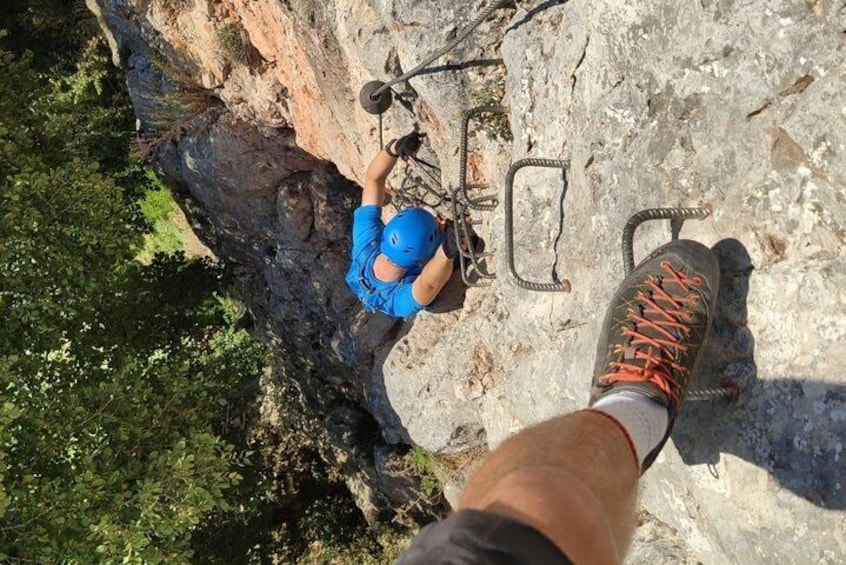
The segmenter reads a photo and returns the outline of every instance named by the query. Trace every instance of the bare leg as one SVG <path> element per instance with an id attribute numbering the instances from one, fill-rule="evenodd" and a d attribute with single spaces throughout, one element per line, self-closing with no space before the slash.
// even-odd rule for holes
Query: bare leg
<path id="1" fill-rule="evenodd" d="M 650 466 L 669 437 L 711 324 L 719 279 L 719 265 L 711 250 L 693 241 L 678 240 L 659 248 L 622 282 L 609 307 L 597 347 L 597 360 L 592 378 L 589 404 L 595 408 L 555 418 L 513 436 L 491 455 L 469 481 L 458 507 L 485 512 L 457 514 L 458 519 L 420 535 L 421 543 L 411 546 L 407 563 L 455 562 L 429 560 L 429 556 L 448 558 L 469 553 L 484 558 L 514 549 L 512 556 L 527 562 L 542 551 L 531 539 L 535 535 L 523 525 L 534 527 L 575 563 L 621 563 L 632 537 L 639 474 Z M 501 514 L 518 522 L 517 528 L 498 524 L 489 514 Z"/>
<path id="2" fill-rule="evenodd" d="M 629 441 L 619 424 L 606 415 L 588 410 L 561 416 L 523 431 L 506 441 L 488 458 L 471 478 L 461 498 L 459 507 L 482 510 L 510 516 L 534 527 L 554 543 L 575 563 L 618 563 L 622 561 L 634 530 L 636 497 L 639 468 Z"/>

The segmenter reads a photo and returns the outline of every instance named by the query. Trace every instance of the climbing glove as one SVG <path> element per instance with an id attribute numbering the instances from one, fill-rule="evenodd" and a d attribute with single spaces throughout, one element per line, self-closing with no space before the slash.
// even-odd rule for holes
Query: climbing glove
<path id="1" fill-rule="evenodd" d="M 444 254 L 450 259 L 455 259 L 459 253 L 459 248 L 456 242 L 455 226 L 450 222 L 445 230 L 445 235 L 442 247 Z"/>
<path id="2" fill-rule="evenodd" d="M 390 156 L 405 158 L 414 155 L 419 150 L 426 135 L 427 134 L 414 131 L 394 141 L 390 141 L 385 148 Z"/>

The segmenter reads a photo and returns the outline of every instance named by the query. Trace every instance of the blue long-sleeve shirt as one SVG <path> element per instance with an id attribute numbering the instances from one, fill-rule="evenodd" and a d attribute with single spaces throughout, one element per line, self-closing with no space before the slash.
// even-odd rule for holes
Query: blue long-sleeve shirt
<path id="1" fill-rule="evenodd" d="M 394 317 L 408 317 L 424 309 L 414 298 L 412 292 L 412 283 L 420 273 L 419 269 L 410 269 L 400 280 L 388 282 L 380 281 L 374 274 L 373 265 L 380 252 L 380 243 L 384 225 L 381 221 L 381 207 L 376 205 L 362 205 L 354 211 L 352 262 L 346 276 L 347 284 L 360 300 L 368 312 L 380 311 Z"/>

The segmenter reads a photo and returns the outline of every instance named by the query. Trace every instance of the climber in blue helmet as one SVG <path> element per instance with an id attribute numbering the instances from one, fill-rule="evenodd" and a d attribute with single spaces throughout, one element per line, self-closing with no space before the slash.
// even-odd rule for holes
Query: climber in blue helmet
<path id="1" fill-rule="evenodd" d="M 374 158 L 367 169 L 360 207 L 354 211 L 352 262 L 345 279 L 368 312 L 380 311 L 394 317 L 408 317 L 432 304 L 453 273 L 454 259 L 458 253 L 452 228 L 443 229 L 437 217 L 425 208 L 409 208 L 401 211 L 385 225 L 380 221 L 387 178 L 400 157 L 413 156 L 420 148 L 424 134 L 413 132 L 397 140 L 391 140 Z"/>

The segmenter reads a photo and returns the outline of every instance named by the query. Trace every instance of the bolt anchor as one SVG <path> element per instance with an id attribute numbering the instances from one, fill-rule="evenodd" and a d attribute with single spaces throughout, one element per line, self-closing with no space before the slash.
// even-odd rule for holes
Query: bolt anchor
<path id="1" fill-rule="evenodd" d="M 390 89 L 378 92 L 381 88 L 385 86 L 385 82 L 373 80 L 367 83 L 363 86 L 360 92 L 359 99 L 361 105 L 366 112 L 376 115 L 382 114 L 388 110 L 392 103 L 392 95 Z"/>

